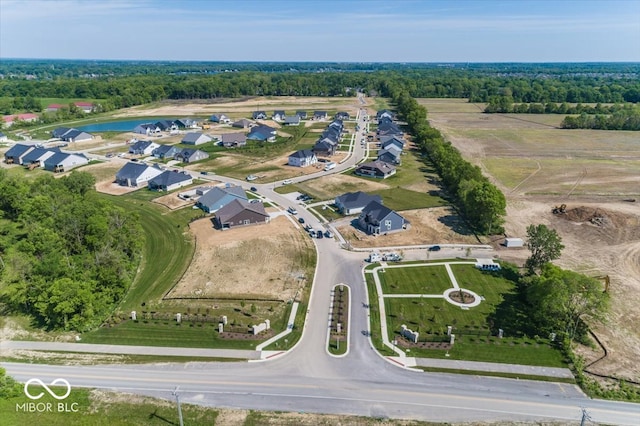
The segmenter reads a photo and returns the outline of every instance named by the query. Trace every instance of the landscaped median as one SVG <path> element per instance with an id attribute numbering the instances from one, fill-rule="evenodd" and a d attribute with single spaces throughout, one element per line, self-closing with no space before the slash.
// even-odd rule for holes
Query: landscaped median
<path id="1" fill-rule="evenodd" d="M 372 340 L 375 347 L 385 356 L 395 356 L 401 351 L 410 357 L 490 362 L 534 366 L 567 368 L 564 357 L 554 342 L 545 337 L 527 335 L 529 331 L 522 317 L 523 310 L 515 289 L 515 283 L 499 272 L 482 272 L 471 263 L 452 260 L 445 260 L 437 262 L 370 266 L 364 271 L 369 294 Z M 463 294 L 474 294 L 473 301 L 464 298 L 462 303 L 454 297 Z M 388 336 L 381 336 L 382 324 L 386 325 Z"/>
<path id="2" fill-rule="evenodd" d="M 330 354 L 336 356 L 343 356 L 348 353 L 350 321 L 350 287 L 343 284 L 338 284 L 332 289 L 331 300 L 331 305 L 329 314 L 330 320 L 329 328 L 327 334 L 327 349 Z"/>

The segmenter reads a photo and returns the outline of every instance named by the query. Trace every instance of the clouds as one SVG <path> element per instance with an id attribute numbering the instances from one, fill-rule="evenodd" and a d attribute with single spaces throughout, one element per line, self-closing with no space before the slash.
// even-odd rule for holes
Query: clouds
<path id="1" fill-rule="evenodd" d="M 90 1 L 0 0 L 0 57 L 120 59 L 303 61 L 400 61 L 404 62 L 497 61 L 640 61 L 640 2 L 569 2 L 415 1 L 220 1 L 100 0 Z"/>

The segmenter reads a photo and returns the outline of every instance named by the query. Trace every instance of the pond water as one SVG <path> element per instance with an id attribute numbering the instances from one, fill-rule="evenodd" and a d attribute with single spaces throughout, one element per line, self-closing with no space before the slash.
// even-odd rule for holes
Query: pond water
<path id="1" fill-rule="evenodd" d="M 91 124 L 78 127 L 76 129 L 90 133 L 93 132 L 119 131 L 122 132 L 132 131 L 135 127 L 141 124 L 148 123 L 154 123 L 164 118 L 149 117 L 143 119 L 129 120 L 112 122 Z"/>

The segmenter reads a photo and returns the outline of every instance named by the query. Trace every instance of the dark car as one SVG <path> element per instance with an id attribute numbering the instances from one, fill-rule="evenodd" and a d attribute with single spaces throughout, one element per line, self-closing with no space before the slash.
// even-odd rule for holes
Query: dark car
<path id="1" fill-rule="evenodd" d="M 250 190 L 253 192 L 257 192 L 257 188 L 252 186 L 251 188 L 250 186 Z"/>
<path id="2" fill-rule="evenodd" d="M 434 246 L 429 247 L 428 251 L 440 251 L 441 249 L 442 248 L 438 245 L 434 245 Z"/>
<path id="3" fill-rule="evenodd" d="M 316 238 L 321 239 L 323 238 L 323 234 L 322 231 L 317 231 L 316 236 Z"/>
<path id="4" fill-rule="evenodd" d="M 300 224 L 304 224 L 305 222 L 304 218 L 300 217 L 299 216 L 298 221 Z"/>

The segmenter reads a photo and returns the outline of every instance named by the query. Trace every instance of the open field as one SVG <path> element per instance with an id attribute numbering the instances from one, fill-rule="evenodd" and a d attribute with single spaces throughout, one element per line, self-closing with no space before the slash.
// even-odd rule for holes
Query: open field
<path id="1" fill-rule="evenodd" d="M 527 225 L 542 223 L 557 230 L 566 246 L 557 264 L 592 276 L 610 275 L 611 279 L 611 311 L 606 325 L 596 325 L 595 332 L 608 349 L 608 356 L 590 368 L 602 374 L 612 374 L 637 380 L 640 375 L 640 329 L 634 325 L 640 323 L 640 245 L 640 143 L 639 132 L 586 130 L 567 130 L 556 128 L 565 116 L 559 115 L 506 114 L 481 114 L 483 105 L 468 104 L 465 100 L 423 99 L 419 102 L 427 107 L 431 124 L 459 149 L 468 160 L 480 166 L 507 195 L 507 214 L 505 228 L 507 235 L 524 237 Z M 525 249 L 506 249 L 496 246 L 502 258 L 522 264 L 530 252 Z M 600 350 L 581 347 L 577 351 L 586 357 L 587 363 L 603 355 Z M 556 216 L 551 213 L 551 208 L 565 202 L 572 214 Z M 589 220 L 597 213 L 605 218 L 601 225 L 594 225 Z M 626 203 L 624 199 L 637 199 Z"/>
<path id="2" fill-rule="evenodd" d="M 171 298 L 180 297 L 238 299 L 244 298 L 276 300 L 285 301 L 293 298 L 299 288 L 313 273 L 307 261 L 314 251 L 308 238 L 291 224 L 285 216 L 279 216 L 266 225 L 241 228 L 222 231 L 213 229 L 210 218 L 201 219 L 192 223 L 189 228 L 196 241 L 196 254 L 190 266 L 176 287 L 167 295 Z"/>
<path id="3" fill-rule="evenodd" d="M 446 290 L 453 287 L 450 281 L 447 273 L 445 267 L 441 266 L 420 266 L 404 268 L 387 268 L 383 274 L 379 274 L 382 290 L 386 294 L 441 294 Z"/>

